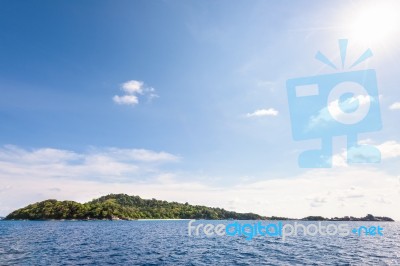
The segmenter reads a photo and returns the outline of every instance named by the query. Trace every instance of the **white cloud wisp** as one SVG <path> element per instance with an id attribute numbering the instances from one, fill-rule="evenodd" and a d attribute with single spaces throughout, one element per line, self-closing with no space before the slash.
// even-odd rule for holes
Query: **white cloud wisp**
<path id="1" fill-rule="evenodd" d="M 268 108 L 270 109 L 259 109 L 251 113 L 247 113 L 246 116 L 247 117 L 257 117 L 272 116 L 276 116 L 280 113 L 278 111 L 273 108 Z"/>
<path id="2" fill-rule="evenodd" d="M 159 97 L 156 93 L 154 88 L 150 87 L 146 87 L 144 86 L 144 82 L 136 80 L 131 80 L 121 84 L 121 89 L 125 94 L 121 96 L 119 95 L 115 95 L 113 96 L 113 100 L 116 104 L 123 105 L 130 105 L 134 106 L 138 104 L 139 104 L 139 95 L 146 95 L 148 100 L 149 101 L 150 101 L 155 98 Z"/>

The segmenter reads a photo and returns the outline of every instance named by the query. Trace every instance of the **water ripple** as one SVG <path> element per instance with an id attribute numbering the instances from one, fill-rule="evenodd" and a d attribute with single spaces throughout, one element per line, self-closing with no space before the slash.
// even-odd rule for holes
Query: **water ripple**
<path id="1" fill-rule="evenodd" d="M 187 236 L 187 221 L 93 221 L 89 222 L 77 221 L 48 221 L 44 222 L 24 221 L 0 221 L 0 265 L 194 265 L 312 265 L 400 265 L 400 223 L 385 223 L 385 237 L 360 237 L 356 236 L 340 237 L 333 236 L 319 237 L 306 237 L 302 236 L 289 238 L 284 241 L 280 238 L 268 237 L 256 237 L 249 241 L 242 237 L 207 237 L 203 236 L 191 237 Z"/>

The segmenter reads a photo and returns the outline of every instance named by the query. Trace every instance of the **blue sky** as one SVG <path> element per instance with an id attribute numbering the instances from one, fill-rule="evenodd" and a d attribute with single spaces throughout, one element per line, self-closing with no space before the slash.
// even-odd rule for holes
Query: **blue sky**
<path id="1" fill-rule="evenodd" d="M 223 207 L 240 211 L 252 211 L 268 215 L 300 216 L 319 213 L 331 216 L 352 212 L 362 215 L 366 212 L 400 217 L 394 210 L 400 195 L 400 180 L 397 166 L 400 158 L 400 144 L 398 123 L 400 95 L 398 89 L 399 43 L 393 21 L 388 20 L 386 25 L 368 25 L 370 34 L 362 34 L 366 23 L 354 30 L 353 24 L 367 15 L 371 6 L 381 5 L 383 12 L 370 21 L 382 21 L 382 17 L 390 18 L 395 2 L 356 2 L 340 1 L 329 3 L 317 1 L 94 1 L 1 1 L 0 6 L 0 143 L 2 147 L 0 153 L 0 215 L 33 201 L 49 198 L 87 200 L 106 193 L 121 192 L 149 197 Z M 286 79 L 333 72 L 314 58 L 316 52 L 321 51 L 337 63 L 338 55 L 337 41 L 340 37 L 349 39 L 349 60 L 356 58 L 369 47 L 375 55 L 359 68 L 376 68 L 384 127 L 382 131 L 363 135 L 359 138 L 379 146 L 384 160 L 380 165 L 345 167 L 340 165 L 324 170 L 300 169 L 297 164 L 297 157 L 301 151 L 318 145 L 318 141 L 296 142 L 292 139 L 286 89 Z M 362 174 L 368 184 L 381 177 L 380 189 L 374 190 L 359 179 Z M 302 190 L 308 181 L 315 184 L 312 190 L 297 194 L 292 189 Z M 268 197 L 267 193 L 280 195 L 292 193 L 289 199 Z M 340 158 L 344 141 L 340 142 L 333 147 Z M 274 191 L 263 190 L 264 185 L 270 187 L 278 181 Z M 326 176 L 329 181 L 319 180 L 320 176 Z M 340 184 L 325 187 L 329 182 Z"/>

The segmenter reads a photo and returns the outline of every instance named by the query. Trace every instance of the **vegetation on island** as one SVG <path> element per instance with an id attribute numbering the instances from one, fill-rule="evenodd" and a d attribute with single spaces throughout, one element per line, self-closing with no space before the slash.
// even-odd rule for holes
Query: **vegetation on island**
<path id="1" fill-rule="evenodd" d="M 375 221 L 392 222 L 394 221 L 392 218 L 379 216 L 375 216 L 371 214 L 368 214 L 364 217 L 359 218 L 351 216 L 347 216 L 339 218 L 340 217 L 329 218 L 325 218 L 321 216 L 309 216 L 302 219 L 302 220 L 309 221 Z"/>
<path id="2" fill-rule="evenodd" d="M 83 204 L 72 201 L 59 201 L 51 199 L 29 205 L 23 208 L 14 211 L 4 218 L 4 220 L 90 220 L 125 220 L 148 219 L 196 219 L 219 220 L 296 220 L 284 217 L 267 217 L 252 213 L 239 213 L 219 208 L 215 208 L 203 206 L 193 205 L 186 203 L 170 202 L 153 199 L 143 199 L 138 196 L 131 196 L 124 194 L 110 194 Z M 392 218 L 375 216 L 368 214 L 366 217 L 358 218 L 350 216 L 330 218 L 326 218 L 321 216 L 309 216 L 299 220 L 310 221 L 393 221 Z"/>
<path id="3" fill-rule="evenodd" d="M 97 219 L 107 219 L 116 220 L 121 219 L 125 220 L 144 219 L 223 219 L 252 220 L 265 219 L 267 218 L 253 213 L 239 213 L 225 210 L 221 208 L 216 208 L 172 202 L 163 201 L 154 199 L 143 199 L 138 196 L 129 196 L 125 194 L 110 194 L 83 204 L 72 201 L 59 201 L 52 199 L 32 204 L 12 212 L 4 220 L 45 220 L 54 219 L 58 220 L 63 219 L 69 220 L 74 219 L 86 220 Z"/>

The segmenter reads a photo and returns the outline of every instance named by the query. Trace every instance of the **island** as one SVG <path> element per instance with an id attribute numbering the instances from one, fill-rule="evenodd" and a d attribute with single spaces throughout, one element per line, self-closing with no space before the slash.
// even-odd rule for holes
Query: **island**
<path id="1" fill-rule="evenodd" d="M 124 194 L 110 194 L 83 204 L 73 201 L 59 201 L 51 199 L 29 205 L 23 208 L 14 211 L 6 216 L 4 220 L 71 220 L 75 219 L 82 220 L 126 220 L 149 219 L 199 219 L 222 220 L 230 219 L 243 220 L 254 220 L 267 219 L 267 217 L 262 216 L 252 213 L 239 213 L 219 208 L 215 208 L 195 205 L 191 205 L 187 203 L 169 202 L 155 199 L 143 199 L 138 196 L 131 196 Z"/>
<path id="2" fill-rule="evenodd" d="M 382 216 L 375 216 L 371 214 L 368 214 L 364 217 L 359 218 L 351 216 L 340 217 L 342 218 L 337 217 L 331 218 L 327 218 L 320 216 L 309 216 L 302 219 L 300 220 L 311 221 L 372 221 L 377 222 L 375 221 L 384 222 L 393 222 L 395 221 L 391 218 Z"/>
<path id="3" fill-rule="evenodd" d="M 395 221 L 388 217 L 373 216 L 369 214 L 362 218 L 357 218 L 350 216 L 346 216 L 342 218 L 327 218 L 320 216 L 310 216 L 300 219 L 273 216 L 267 217 L 252 213 L 240 213 L 219 208 L 209 207 L 197 205 L 192 205 L 188 203 L 169 202 L 161 200 L 151 199 L 143 199 L 138 196 L 131 196 L 124 194 L 110 194 L 82 204 L 74 201 L 60 201 L 53 199 L 43 201 L 32 204 L 14 211 L 5 217 L 3 220 L 127 220 L 150 219 L 194 219 L 217 220 L 292 220 L 315 221 L 371 221 L 390 222 Z"/>

